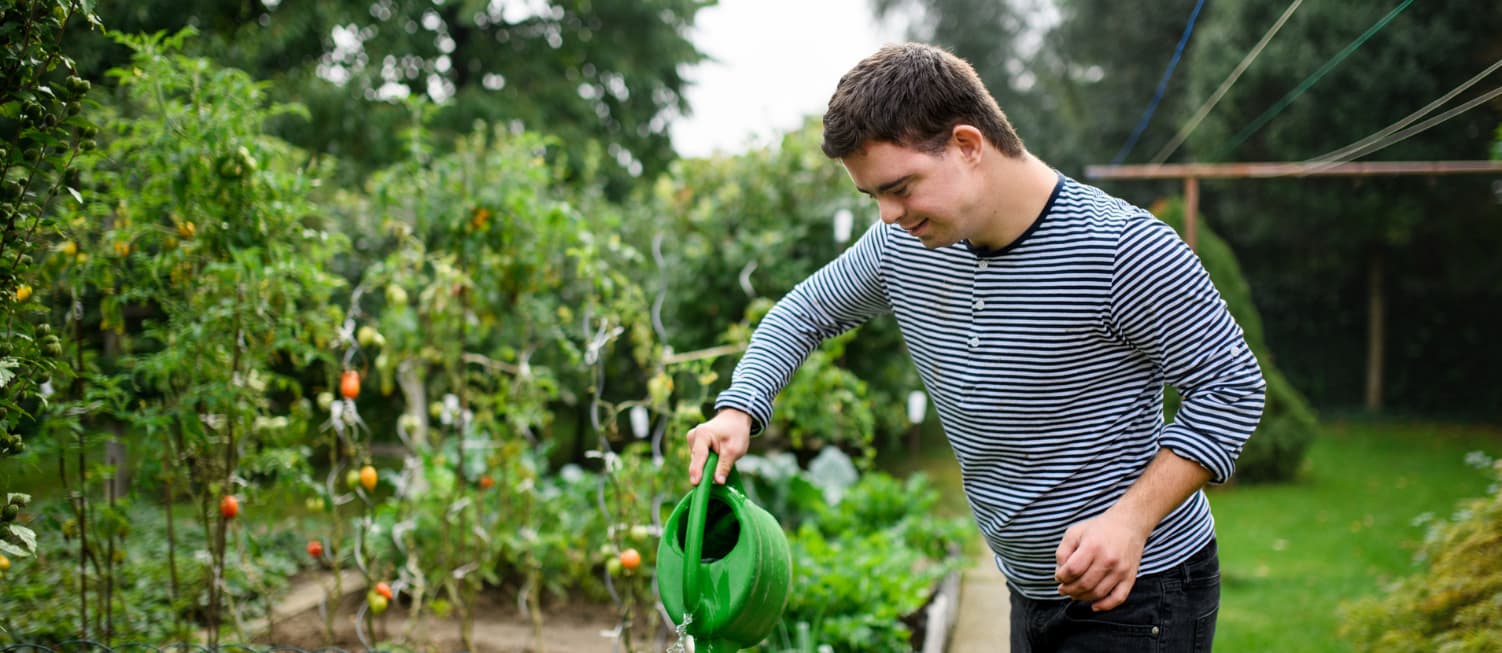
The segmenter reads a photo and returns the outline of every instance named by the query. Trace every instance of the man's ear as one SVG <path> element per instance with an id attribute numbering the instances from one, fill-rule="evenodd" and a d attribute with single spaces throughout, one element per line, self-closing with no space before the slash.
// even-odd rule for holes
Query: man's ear
<path id="1" fill-rule="evenodd" d="M 985 139 L 981 132 L 975 127 L 968 124 L 962 123 L 954 126 L 951 133 L 951 142 L 958 150 L 961 156 L 970 161 L 978 161 L 983 154 Z"/>

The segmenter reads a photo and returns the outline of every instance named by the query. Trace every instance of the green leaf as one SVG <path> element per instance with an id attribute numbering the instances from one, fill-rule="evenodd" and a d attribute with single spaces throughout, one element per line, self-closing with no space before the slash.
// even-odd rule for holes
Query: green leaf
<path id="1" fill-rule="evenodd" d="M 18 360 L 12 357 L 8 357 L 0 360 L 0 388 L 3 388 L 16 376 L 11 370 L 18 368 L 21 364 Z"/>
<path id="2" fill-rule="evenodd" d="M 15 557 L 27 557 L 31 554 L 21 548 L 4 541 L 0 541 L 0 553 Z"/>
<path id="3" fill-rule="evenodd" d="M 36 546 L 36 537 L 34 531 L 26 527 L 15 524 L 8 524 L 6 526 L 11 534 L 22 541 L 25 550 L 17 554 L 24 557 L 31 555 L 35 552 Z M 4 545 L 4 542 L 0 542 L 0 545 Z"/>
<path id="4" fill-rule="evenodd" d="M 79 192 L 75 189 L 71 187 L 64 187 L 67 191 L 75 200 L 81 204 L 84 204 L 84 200 Z"/>

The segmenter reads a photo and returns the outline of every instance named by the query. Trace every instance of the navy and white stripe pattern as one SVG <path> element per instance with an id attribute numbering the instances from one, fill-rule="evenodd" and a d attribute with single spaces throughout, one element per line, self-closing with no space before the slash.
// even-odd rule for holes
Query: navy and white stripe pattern
<path id="1" fill-rule="evenodd" d="M 847 251 L 796 287 L 765 316 L 716 407 L 735 407 L 753 416 L 757 433 L 771 420 L 773 399 L 809 353 L 823 341 L 884 312 L 893 312 L 960 466 L 973 514 L 1007 579 L 1027 597 L 1058 598 L 1054 553 L 1066 528 L 1113 506 L 1162 446 L 1205 467 L 1219 484 L 1232 476 L 1234 460 L 1261 417 L 1266 386 L 1257 361 L 1197 257 L 1171 228 L 1143 210 L 1062 175 L 1049 203 L 1028 233 L 1000 251 L 982 251 L 963 243 L 930 251 L 899 227 L 876 223 Z M 1206 497 L 1199 491 L 1167 516 L 1148 538 L 1139 574 L 1171 569 L 1213 538 L 1213 521 Z M 1172 423 L 1163 423 L 1164 383 L 1176 387 L 1183 401 Z"/>

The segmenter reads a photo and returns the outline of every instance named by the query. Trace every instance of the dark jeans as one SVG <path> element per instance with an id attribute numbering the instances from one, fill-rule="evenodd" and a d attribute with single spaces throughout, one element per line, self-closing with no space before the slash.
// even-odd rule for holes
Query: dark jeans
<path id="1" fill-rule="evenodd" d="M 1014 588 L 1011 593 L 1011 653 L 1139 652 L 1198 653 L 1211 651 L 1219 603 L 1220 579 L 1216 542 L 1212 541 L 1179 566 L 1162 572 L 1138 577 L 1123 605 L 1104 612 L 1092 612 L 1089 603 L 1063 598 L 1056 600 L 1034 600 L 1020 595 Z"/>

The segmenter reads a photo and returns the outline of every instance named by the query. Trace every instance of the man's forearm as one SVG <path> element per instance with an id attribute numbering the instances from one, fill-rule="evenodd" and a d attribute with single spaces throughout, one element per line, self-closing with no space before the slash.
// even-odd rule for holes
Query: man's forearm
<path id="1" fill-rule="evenodd" d="M 1141 533 L 1145 539 L 1163 518 L 1211 480 L 1212 473 L 1196 462 L 1181 457 L 1166 447 L 1161 449 L 1143 473 L 1108 512 L 1115 512 L 1132 523 L 1141 527 Z"/>

